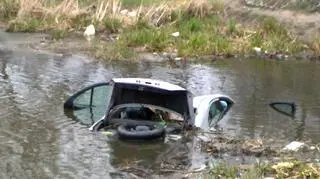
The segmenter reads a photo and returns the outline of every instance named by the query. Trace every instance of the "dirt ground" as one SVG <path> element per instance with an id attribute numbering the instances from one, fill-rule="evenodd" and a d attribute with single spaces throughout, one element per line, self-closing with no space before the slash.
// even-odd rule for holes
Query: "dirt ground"
<path id="1" fill-rule="evenodd" d="M 226 10 L 226 16 L 233 16 L 241 22 L 245 23 L 249 23 L 257 19 L 256 17 L 262 16 L 266 16 L 273 17 L 283 24 L 296 36 L 300 39 L 306 41 L 310 41 L 316 37 L 320 37 L 320 13 L 316 12 L 310 13 L 299 11 L 288 10 L 282 9 L 272 9 L 260 8 L 246 5 L 245 0 L 225 0 Z"/>

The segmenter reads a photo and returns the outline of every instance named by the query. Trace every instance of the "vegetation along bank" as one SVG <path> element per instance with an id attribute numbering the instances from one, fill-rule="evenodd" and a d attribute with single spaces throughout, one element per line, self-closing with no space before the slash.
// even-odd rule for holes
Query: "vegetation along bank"
<path id="1" fill-rule="evenodd" d="M 252 7 L 255 1 L 199 0 L 140 0 L 136 1 L 124 0 L 9 0 L 2 0 L 0 4 L 0 19 L 8 32 L 45 32 L 50 34 L 52 40 L 58 40 L 78 34 L 83 38 L 83 32 L 88 25 L 93 24 L 95 28 L 95 38 L 88 47 L 90 54 L 97 58 L 108 60 L 125 59 L 131 59 L 137 56 L 137 52 L 151 52 L 165 55 L 169 58 L 181 57 L 178 59 L 204 58 L 215 59 L 255 54 L 257 53 L 268 58 L 284 59 L 291 55 L 306 54 L 310 57 L 317 58 L 320 52 L 320 35 L 314 33 L 312 38 L 299 38 L 299 34 L 276 17 L 269 14 L 267 9 Z M 279 14 L 283 9 L 275 10 Z"/>

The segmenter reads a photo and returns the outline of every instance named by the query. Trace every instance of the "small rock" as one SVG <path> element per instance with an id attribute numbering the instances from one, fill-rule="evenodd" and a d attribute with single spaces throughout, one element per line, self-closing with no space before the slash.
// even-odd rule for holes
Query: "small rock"
<path id="1" fill-rule="evenodd" d="M 165 52 L 163 52 L 162 55 L 162 57 L 167 58 L 169 57 L 169 53 Z"/>
<path id="2" fill-rule="evenodd" d="M 171 34 L 173 37 L 177 37 L 181 34 L 179 32 L 175 32 Z"/>
<path id="3" fill-rule="evenodd" d="M 84 36 L 94 36 L 95 34 L 95 28 L 93 24 L 92 24 L 87 27 L 86 28 L 85 33 L 84 31 Z"/>
<path id="4" fill-rule="evenodd" d="M 86 29 L 84 33 L 85 38 L 89 41 L 91 41 L 93 38 L 95 34 L 95 29 L 94 25 L 90 24 L 92 25 L 89 25 Z"/>
<path id="5" fill-rule="evenodd" d="M 183 58 L 179 57 L 174 58 L 175 61 L 179 61 Z"/>
<path id="6" fill-rule="evenodd" d="M 261 53 L 261 48 L 257 47 L 254 47 L 253 50 L 257 53 Z"/>
<path id="7" fill-rule="evenodd" d="M 297 151 L 303 147 L 305 146 L 305 144 L 301 142 L 295 141 L 294 141 L 290 143 L 283 148 L 283 150 L 296 151 Z"/>
<path id="8" fill-rule="evenodd" d="M 171 58 L 175 58 L 178 57 L 178 53 L 177 52 L 173 52 L 169 54 Z"/>
<path id="9" fill-rule="evenodd" d="M 127 13 L 129 17 L 136 17 L 137 16 L 137 12 L 136 11 L 132 11 L 128 13 Z"/>
<path id="10" fill-rule="evenodd" d="M 127 15 L 129 11 L 126 9 L 123 10 L 122 11 L 121 9 L 120 14 L 125 15 Z"/>
<path id="11" fill-rule="evenodd" d="M 311 150 L 315 150 L 317 148 L 315 146 L 311 146 L 310 149 Z"/>

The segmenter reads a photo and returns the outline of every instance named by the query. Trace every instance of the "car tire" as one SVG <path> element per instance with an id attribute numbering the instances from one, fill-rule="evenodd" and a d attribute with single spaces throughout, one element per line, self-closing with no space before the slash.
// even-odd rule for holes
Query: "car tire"
<path id="1" fill-rule="evenodd" d="M 126 123 L 121 125 L 117 127 L 118 134 L 120 139 L 135 140 L 150 140 L 162 138 L 165 136 L 165 130 L 162 126 L 154 124 L 150 124 L 146 123 L 147 124 L 140 124 Z M 137 130 L 136 131 L 137 127 L 144 128 L 149 128 L 149 130 Z M 130 129 L 134 129 L 135 130 L 130 130 Z"/>

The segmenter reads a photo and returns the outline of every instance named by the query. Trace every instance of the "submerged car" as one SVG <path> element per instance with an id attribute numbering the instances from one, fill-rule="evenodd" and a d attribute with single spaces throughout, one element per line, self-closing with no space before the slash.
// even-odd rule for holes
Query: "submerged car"
<path id="1" fill-rule="evenodd" d="M 89 129 L 93 131 L 106 130 L 116 130 L 120 139 L 144 139 L 142 140 L 163 138 L 168 134 L 178 134 L 185 130 L 197 127 L 205 130 L 209 130 L 215 127 L 220 120 L 224 117 L 234 103 L 230 97 L 220 94 L 198 96 L 194 97 L 192 93 L 184 88 L 170 83 L 154 79 L 134 78 L 115 78 L 105 83 L 98 83 L 87 87 L 73 94 L 64 104 L 64 109 L 72 109 L 73 112 L 82 111 L 82 114 L 85 113 L 95 114 L 100 113 L 99 120 L 93 120 Z"/>

